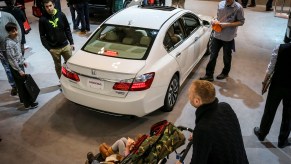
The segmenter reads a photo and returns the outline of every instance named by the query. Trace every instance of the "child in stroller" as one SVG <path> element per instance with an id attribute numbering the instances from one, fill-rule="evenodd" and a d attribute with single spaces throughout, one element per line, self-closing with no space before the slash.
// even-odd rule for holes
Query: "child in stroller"
<path id="1" fill-rule="evenodd" d="M 115 159 L 110 161 L 114 163 L 131 164 L 131 163 L 138 164 L 148 163 L 155 164 L 153 163 L 159 164 L 166 163 L 167 159 L 166 159 L 174 150 L 177 154 L 176 149 L 185 143 L 185 139 L 184 135 L 180 130 L 186 130 L 190 131 L 190 129 L 182 127 L 176 127 L 171 123 L 165 120 L 157 123 L 152 126 L 151 130 L 149 135 L 139 135 L 135 140 L 128 138 L 122 138 L 116 141 L 111 147 L 105 144 L 101 144 L 99 149 L 100 153 L 95 156 L 91 153 L 87 154 L 89 164 L 93 163 L 93 160 L 103 163 L 104 159 L 107 164 L 112 155 Z M 177 155 L 182 156 L 184 152 L 188 152 L 184 150 Z M 106 159 L 104 157 L 108 157 Z"/>

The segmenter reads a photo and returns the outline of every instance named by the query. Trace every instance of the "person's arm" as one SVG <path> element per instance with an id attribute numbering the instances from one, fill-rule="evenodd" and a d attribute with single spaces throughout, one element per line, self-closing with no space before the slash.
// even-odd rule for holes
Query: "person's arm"
<path id="1" fill-rule="evenodd" d="M 62 18 L 64 26 L 65 34 L 72 48 L 73 51 L 74 49 L 74 43 L 71 31 L 67 18 L 63 12 L 62 15 L 63 18 Z"/>
<path id="2" fill-rule="evenodd" d="M 8 43 L 10 42 L 8 40 L 6 43 L 6 51 L 7 59 L 12 68 L 19 72 L 19 73 L 21 76 L 25 75 L 25 74 L 19 66 L 19 64 L 16 59 L 17 58 L 13 58 L 16 56 L 20 56 L 18 55 L 22 56 L 22 54 L 16 54 L 14 53 L 18 51 L 15 51 L 15 46 L 18 46 L 15 44 Z"/>
<path id="3" fill-rule="evenodd" d="M 207 164 L 208 160 L 209 153 L 210 153 L 213 140 L 211 137 L 210 133 L 206 130 L 199 130 L 195 129 L 193 132 L 192 140 L 193 142 L 193 151 L 191 160 L 190 164 Z"/>
<path id="4" fill-rule="evenodd" d="M 271 81 L 272 75 L 274 72 L 275 67 L 277 60 L 278 53 L 279 47 L 279 45 L 277 46 L 273 49 L 270 61 L 267 68 L 265 77 L 262 83 L 262 94 L 264 94 L 267 90 L 269 86 Z"/>
<path id="5" fill-rule="evenodd" d="M 135 141 L 133 139 L 129 138 L 128 137 L 125 149 L 124 154 L 126 157 L 129 153 L 130 155 L 130 152 L 132 149 L 135 143 Z"/>
<path id="6" fill-rule="evenodd" d="M 242 8 L 238 8 L 236 12 L 236 21 L 232 22 L 221 22 L 220 24 L 222 28 L 230 27 L 234 27 L 241 26 L 244 24 L 245 20 L 244 16 L 244 12 Z"/>
<path id="7" fill-rule="evenodd" d="M 49 52 L 51 48 L 48 43 L 46 36 L 47 35 L 45 27 L 45 21 L 44 19 L 46 18 L 41 17 L 39 20 L 39 29 L 40 39 L 42 43 L 43 47 L 44 46 Z"/>

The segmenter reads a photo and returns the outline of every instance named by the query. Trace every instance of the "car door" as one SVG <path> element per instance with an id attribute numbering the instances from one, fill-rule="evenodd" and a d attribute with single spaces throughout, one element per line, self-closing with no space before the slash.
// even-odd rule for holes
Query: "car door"
<path id="1" fill-rule="evenodd" d="M 190 44 L 186 41 L 185 43 L 185 33 L 181 24 L 181 21 L 179 17 L 174 23 L 170 25 L 166 33 L 163 44 L 168 52 L 177 62 L 179 66 L 180 75 L 180 79 L 183 81 L 186 77 L 190 66 L 188 61 L 187 63 L 188 57 L 188 48 Z"/>
<path id="2" fill-rule="evenodd" d="M 204 41 L 202 36 L 204 33 L 204 27 L 202 26 L 200 21 L 198 17 L 195 15 L 191 13 L 186 13 L 188 14 L 183 15 L 181 19 L 182 19 L 182 25 L 184 29 L 186 37 L 186 39 L 189 43 L 190 44 L 188 48 L 188 59 L 187 61 L 190 66 L 190 72 L 193 68 L 199 61 L 203 55 L 203 51 L 205 50 L 204 45 L 203 47 L 205 41 Z"/>

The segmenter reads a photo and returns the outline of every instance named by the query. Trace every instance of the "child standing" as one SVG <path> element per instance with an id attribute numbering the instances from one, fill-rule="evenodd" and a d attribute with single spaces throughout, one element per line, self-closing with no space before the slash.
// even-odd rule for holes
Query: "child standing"
<path id="1" fill-rule="evenodd" d="M 26 74 L 25 75 L 24 67 L 27 67 L 27 64 L 23 61 L 25 60 L 21 52 L 21 47 L 20 43 L 17 39 L 18 33 L 16 24 L 11 22 L 8 22 L 5 26 L 6 31 L 8 32 L 8 36 L 6 39 L 6 53 L 12 75 L 15 81 L 17 89 L 19 94 L 20 102 L 25 104 L 24 105 L 25 109 L 33 109 L 38 107 L 38 103 L 36 102 L 32 102 L 29 94 L 26 88 L 24 83 Z"/>

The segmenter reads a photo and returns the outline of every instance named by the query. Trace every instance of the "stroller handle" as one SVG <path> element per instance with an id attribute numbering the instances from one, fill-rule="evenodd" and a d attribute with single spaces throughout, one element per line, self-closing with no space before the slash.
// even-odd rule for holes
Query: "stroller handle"
<path id="1" fill-rule="evenodd" d="M 182 131 L 187 130 L 185 131 L 193 132 L 193 129 L 186 127 L 182 126 L 178 126 L 177 128 Z"/>

